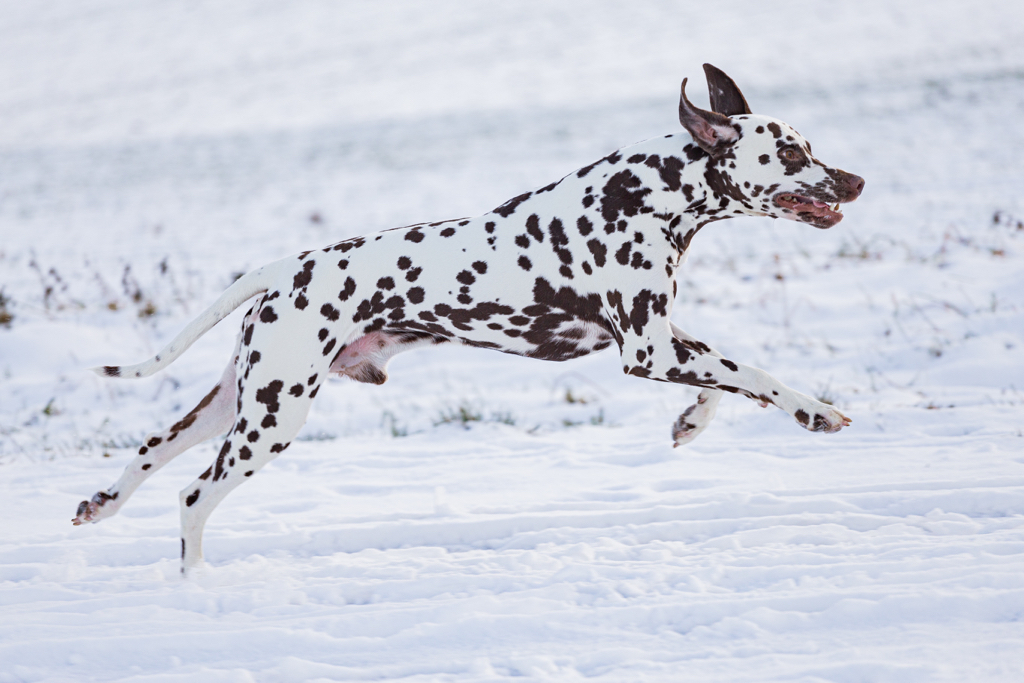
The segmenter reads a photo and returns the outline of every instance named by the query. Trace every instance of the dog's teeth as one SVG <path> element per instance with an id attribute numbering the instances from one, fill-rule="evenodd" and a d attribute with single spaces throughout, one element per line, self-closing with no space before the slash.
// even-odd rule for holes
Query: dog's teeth
<path id="1" fill-rule="evenodd" d="M 838 212 L 839 210 L 839 203 L 837 202 L 833 208 L 832 210 Z"/>

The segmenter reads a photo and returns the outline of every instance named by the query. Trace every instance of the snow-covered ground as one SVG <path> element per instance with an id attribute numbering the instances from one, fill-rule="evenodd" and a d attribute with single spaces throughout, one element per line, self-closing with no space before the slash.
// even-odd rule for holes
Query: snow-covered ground
<path id="1" fill-rule="evenodd" d="M 0 3 L 0 516 L 0 681 L 596 680 L 691 681 L 1024 681 L 1024 10 L 1008 2 L 692 3 L 666 2 L 162 2 L 69 0 Z M 179 578 L 177 493 L 212 461 L 218 442 L 195 448 L 154 476 L 115 518 L 83 528 L 69 524 L 79 501 L 112 484 L 148 432 L 164 427 L 205 395 L 226 363 L 239 320 L 236 312 L 161 375 L 137 382 L 101 380 L 85 367 L 146 359 L 219 294 L 235 275 L 289 253 L 395 225 L 478 214 L 634 141 L 676 130 L 677 83 L 689 75 L 693 100 L 701 103 L 704 60 L 731 73 L 755 110 L 787 120 L 811 140 L 820 159 L 866 178 L 865 194 L 830 232 L 781 221 L 741 219 L 709 226 L 695 239 L 673 316 L 680 326 L 734 358 L 837 405 L 855 422 L 837 435 L 810 434 L 779 412 L 728 396 L 711 427 L 689 447 L 672 449 L 668 427 L 696 392 L 623 376 L 614 352 L 558 365 L 472 350 L 415 351 L 395 358 L 384 387 L 337 381 L 325 386 L 297 443 L 221 505 L 206 529 L 207 568 L 192 581 Z"/>

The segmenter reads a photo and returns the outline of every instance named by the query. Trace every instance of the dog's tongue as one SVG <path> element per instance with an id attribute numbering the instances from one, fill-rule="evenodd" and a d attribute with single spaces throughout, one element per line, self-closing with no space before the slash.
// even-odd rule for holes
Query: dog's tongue
<path id="1" fill-rule="evenodd" d="M 811 200 L 813 201 L 813 205 L 817 208 L 826 208 L 829 206 L 828 205 L 822 202 L 815 200 Z"/>

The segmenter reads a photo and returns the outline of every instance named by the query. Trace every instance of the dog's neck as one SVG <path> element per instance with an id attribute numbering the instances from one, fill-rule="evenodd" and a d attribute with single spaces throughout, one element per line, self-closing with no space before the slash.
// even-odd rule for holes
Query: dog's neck
<path id="1" fill-rule="evenodd" d="M 682 132 L 641 142 L 619 150 L 616 154 L 626 161 L 644 159 L 630 163 L 629 170 L 637 175 L 643 185 L 653 191 L 645 197 L 646 208 L 640 214 L 644 220 L 656 223 L 669 242 L 674 246 L 680 258 L 686 252 L 692 239 L 701 228 L 710 223 L 750 213 L 740 202 L 714 191 L 708 181 L 709 165 L 717 162 L 696 144 L 688 133 Z M 684 165 L 678 170 L 679 161 Z"/>

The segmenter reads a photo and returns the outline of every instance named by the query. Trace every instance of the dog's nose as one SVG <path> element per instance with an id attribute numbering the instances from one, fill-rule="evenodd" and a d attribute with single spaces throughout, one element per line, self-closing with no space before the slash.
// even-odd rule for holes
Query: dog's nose
<path id="1" fill-rule="evenodd" d="M 845 179 L 845 181 L 853 193 L 853 198 L 858 197 L 862 191 L 865 183 L 864 179 L 856 175 L 847 173 Z"/>

